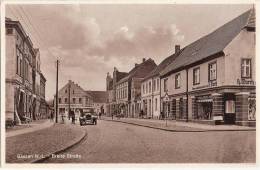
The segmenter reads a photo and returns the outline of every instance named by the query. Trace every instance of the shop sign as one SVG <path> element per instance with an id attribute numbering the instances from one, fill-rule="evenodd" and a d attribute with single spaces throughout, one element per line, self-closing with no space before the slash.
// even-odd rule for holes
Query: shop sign
<path id="1" fill-rule="evenodd" d="M 213 87 L 217 86 L 217 81 L 211 81 L 206 85 L 199 86 L 195 87 L 192 87 L 193 90 L 206 88 Z"/>
<path id="2" fill-rule="evenodd" d="M 254 98 L 248 98 L 248 120 L 256 120 L 256 115 L 255 117 L 256 109 L 256 99 Z"/>
<path id="3" fill-rule="evenodd" d="M 255 85 L 255 82 L 251 80 L 247 80 L 243 79 L 239 80 L 241 79 L 237 79 L 237 84 L 240 85 Z"/>

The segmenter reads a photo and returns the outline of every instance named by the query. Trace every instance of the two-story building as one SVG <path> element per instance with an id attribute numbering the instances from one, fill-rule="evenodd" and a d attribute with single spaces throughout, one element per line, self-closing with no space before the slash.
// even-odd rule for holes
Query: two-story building
<path id="1" fill-rule="evenodd" d="M 127 76 L 121 79 L 116 85 L 116 100 L 118 113 L 122 114 L 127 117 L 136 117 L 139 115 L 141 106 L 140 107 L 141 85 L 141 80 L 148 74 L 157 66 L 154 61 L 154 60 L 151 59 L 145 60 L 145 57 L 142 62 L 143 63 L 137 64 L 135 64 L 135 67 L 129 72 Z"/>
<path id="2" fill-rule="evenodd" d="M 172 55 L 166 58 L 152 71 L 142 80 L 141 91 L 141 98 L 142 100 L 141 105 L 142 103 L 141 107 L 144 113 L 144 115 L 148 117 L 149 118 L 160 118 L 161 107 L 160 87 L 160 77 L 159 72 L 161 71 L 169 64 L 174 60 L 177 54 L 179 54 L 180 50 L 180 46 L 176 44 L 175 49 L 175 54 Z"/>
<path id="3" fill-rule="evenodd" d="M 19 124 L 26 119 L 37 120 L 37 113 L 42 114 L 36 110 L 36 98 L 37 94 L 36 89 L 36 72 L 35 72 L 37 56 L 32 42 L 19 21 L 14 21 L 6 17 L 5 21 L 6 37 L 5 35 L 6 41 L 5 47 L 6 49 L 6 54 L 5 58 L 6 60 L 6 75 L 5 73 L 6 81 L 6 120 L 10 120 L 16 122 L 14 123 Z"/>
<path id="4" fill-rule="evenodd" d="M 185 47 L 172 63 L 160 72 L 161 80 L 161 99 L 169 96 L 169 102 L 165 102 L 161 100 L 162 106 L 169 109 L 163 111 L 175 115 L 177 120 L 193 121 L 205 123 L 213 123 L 220 122 L 228 124 L 249 125 L 255 125 L 255 107 L 255 86 L 255 14 L 254 10 L 249 10 L 236 18 L 225 24 L 211 33 L 205 36 Z"/>
<path id="5" fill-rule="evenodd" d="M 77 84 L 70 80 L 69 80 L 67 84 L 62 87 L 58 92 L 58 113 L 59 117 L 63 116 L 69 118 L 71 116 L 69 111 L 74 112 L 76 117 L 78 117 L 80 116 L 80 112 L 90 112 L 94 111 L 93 98 L 92 96 Z M 54 96 L 54 101 L 56 100 L 56 96 Z M 56 103 L 53 104 L 55 104 L 54 108 L 56 108 Z"/>

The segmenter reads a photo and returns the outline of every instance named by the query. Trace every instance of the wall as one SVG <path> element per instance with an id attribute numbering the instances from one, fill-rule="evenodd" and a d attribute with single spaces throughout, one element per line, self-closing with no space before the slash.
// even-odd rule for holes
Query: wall
<path id="1" fill-rule="evenodd" d="M 252 80 L 255 81 L 255 32 L 249 32 L 245 30 L 242 30 L 237 37 L 234 38 L 231 42 L 224 50 L 225 54 L 226 54 L 225 61 L 225 85 L 238 85 L 237 83 L 237 79 L 241 79 L 241 59 L 244 58 L 251 58 L 252 60 L 251 66 L 252 76 Z"/>
<path id="2" fill-rule="evenodd" d="M 201 89 L 210 88 L 208 87 L 202 87 L 208 85 L 209 83 L 208 77 L 209 71 L 208 72 L 209 63 L 216 62 L 217 64 L 217 86 L 222 86 L 224 83 L 225 77 L 224 79 L 225 63 L 224 56 L 217 58 L 214 59 L 199 65 L 197 65 L 193 67 L 189 68 L 188 75 L 188 86 L 189 91 L 192 91 L 197 90 L 192 88 L 197 88 Z M 200 69 L 200 83 L 196 85 L 193 85 L 193 69 L 199 67 Z"/>

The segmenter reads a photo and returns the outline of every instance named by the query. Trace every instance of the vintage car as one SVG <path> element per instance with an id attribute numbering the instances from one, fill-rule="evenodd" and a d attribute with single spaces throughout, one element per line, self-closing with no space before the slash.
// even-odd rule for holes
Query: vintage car
<path id="1" fill-rule="evenodd" d="M 85 112 L 81 113 L 81 114 L 79 118 L 79 121 L 81 126 L 89 124 L 97 125 L 97 118 L 98 118 L 96 114 L 94 112 L 90 113 L 92 112 Z"/>

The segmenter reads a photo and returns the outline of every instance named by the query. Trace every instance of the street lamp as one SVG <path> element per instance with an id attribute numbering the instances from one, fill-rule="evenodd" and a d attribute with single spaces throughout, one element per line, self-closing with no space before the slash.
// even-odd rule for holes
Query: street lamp
<path id="1" fill-rule="evenodd" d="M 167 103 L 166 104 L 166 116 L 165 114 L 166 126 L 167 126 L 168 110 L 168 107 L 169 97 L 167 92 L 169 91 L 166 91 L 165 96 L 163 98 L 163 102 Z"/>

